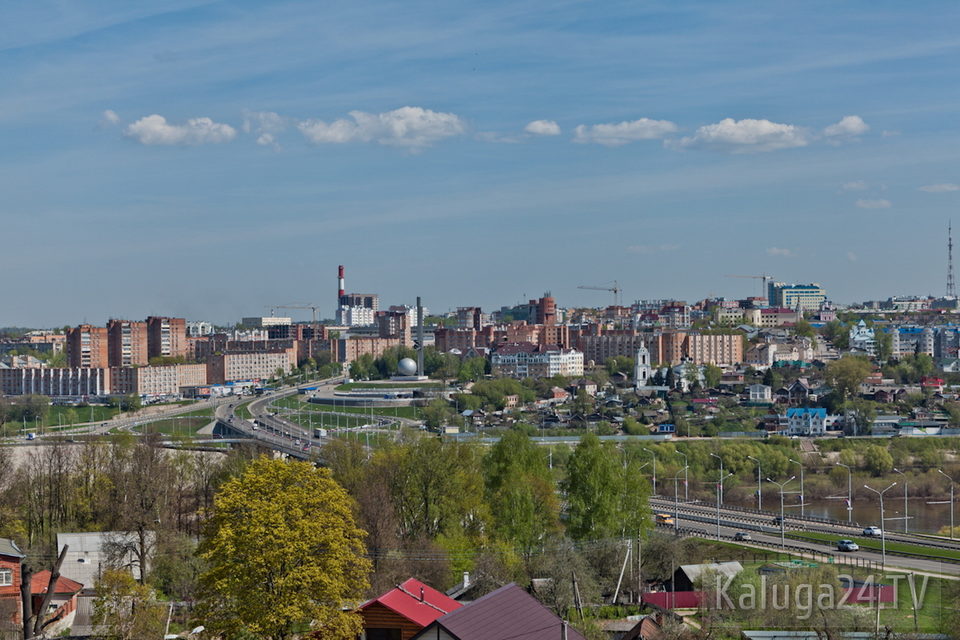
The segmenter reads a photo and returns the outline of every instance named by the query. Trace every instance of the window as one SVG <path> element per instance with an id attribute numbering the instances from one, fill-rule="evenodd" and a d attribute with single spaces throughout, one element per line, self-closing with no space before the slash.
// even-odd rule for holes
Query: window
<path id="1" fill-rule="evenodd" d="M 13 571 L 10 569 L 0 569 L 0 586 L 13 586 Z"/>

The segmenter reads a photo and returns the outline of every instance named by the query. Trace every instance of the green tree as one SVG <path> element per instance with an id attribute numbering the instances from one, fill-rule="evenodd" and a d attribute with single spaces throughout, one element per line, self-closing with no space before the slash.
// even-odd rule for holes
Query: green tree
<path id="1" fill-rule="evenodd" d="M 705 388 L 715 388 L 718 386 L 722 376 L 722 370 L 717 366 L 713 364 L 707 364 L 704 369 Z"/>
<path id="2" fill-rule="evenodd" d="M 510 430 L 492 447 L 484 462 L 486 490 L 495 529 L 500 539 L 519 546 L 528 558 L 532 550 L 559 529 L 559 506 L 555 493 L 546 453 L 531 441 L 528 435 L 516 430 Z"/>
<path id="3" fill-rule="evenodd" d="M 893 457 L 887 449 L 878 445 L 869 445 L 864 454 L 864 464 L 867 470 L 871 472 L 875 477 L 879 477 L 892 471 L 894 464 Z"/>
<path id="4" fill-rule="evenodd" d="M 597 539 L 618 535 L 621 530 L 619 502 L 622 495 L 623 478 L 618 457 L 611 447 L 602 445 L 596 434 L 588 433 L 582 437 L 567 464 L 568 474 L 561 485 L 567 497 L 568 533 L 574 540 Z"/>
<path id="5" fill-rule="evenodd" d="M 106 570 L 96 584 L 97 597 L 94 603 L 94 623 L 105 630 L 104 637 L 110 640 L 137 640 L 161 637 L 165 627 L 166 607 L 157 600 L 156 594 L 151 587 L 139 584 L 128 571 L 120 570 Z"/>
<path id="6" fill-rule="evenodd" d="M 867 358 L 860 356 L 847 355 L 828 364 L 824 374 L 826 381 L 840 396 L 844 400 L 858 392 L 860 384 L 872 372 L 872 366 Z"/>
<path id="7" fill-rule="evenodd" d="M 449 403 L 441 398 L 436 398 L 421 410 L 421 414 L 427 427 L 433 429 L 438 429 L 449 423 L 454 418 L 455 414 L 454 410 Z"/>
<path id="8" fill-rule="evenodd" d="M 206 527 L 199 554 L 210 566 L 201 577 L 201 617 L 214 633 L 233 636 L 246 630 L 269 640 L 286 640 L 309 628 L 321 632 L 323 638 L 352 639 L 361 631 L 360 619 L 350 608 L 365 595 L 370 564 L 364 556 L 363 532 L 355 525 L 350 496 L 332 478 L 331 471 L 305 463 L 269 459 L 263 456 L 247 465 L 241 474 L 225 483 L 215 497 L 213 513 Z"/>
<path id="9" fill-rule="evenodd" d="M 893 341 L 893 337 L 891 333 L 879 329 L 875 329 L 875 338 L 876 358 L 882 363 L 887 361 L 892 357 Z"/>

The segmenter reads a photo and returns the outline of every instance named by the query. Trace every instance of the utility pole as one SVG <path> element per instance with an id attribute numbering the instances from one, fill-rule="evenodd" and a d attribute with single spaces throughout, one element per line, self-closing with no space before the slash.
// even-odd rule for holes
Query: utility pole
<path id="1" fill-rule="evenodd" d="M 717 537 L 718 541 L 721 539 L 720 524 L 721 521 L 720 516 L 721 499 L 723 483 L 725 479 L 731 477 L 733 473 L 729 473 L 724 476 L 722 476 L 717 484 L 716 526 Z"/>
<path id="2" fill-rule="evenodd" d="M 723 461 L 719 455 L 714 453 L 710 453 L 710 456 L 717 458 L 719 462 L 719 476 L 721 480 L 719 484 L 720 488 L 720 492 L 718 495 L 718 501 L 721 506 L 723 501 L 722 490 L 722 480 L 724 472 Z"/>
<path id="3" fill-rule="evenodd" d="M 657 495 L 657 484 L 656 461 L 656 456 L 654 452 L 644 446 L 643 450 L 647 452 L 651 453 L 653 460 L 653 466 L 652 485 L 653 495 Z"/>
<path id="4" fill-rule="evenodd" d="M 954 486 L 955 482 L 953 478 L 945 473 L 939 468 L 938 472 L 946 477 L 950 480 L 950 539 L 953 540 L 955 536 L 954 527 Z"/>
<path id="5" fill-rule="evenodd" d="M 780 516 L 781 548 L 785 548 L 785 529 L 784 506 L 784 494 L 785 486 L 790 482 L 796 478 L 792 475 L 789 479 L 781 483 L 776 482 L 767 477 L 767 481 L 779 487 L 780 505 Z"/>
<path id="6" fill-rule="evenodd" d="M 804 468 L 802 462 L 793 459 L 789 459 L 790 462 L 797 464 L 800 468 L 800 501 L 801 517 L 805 516 L 805 506 L 804 483 Z"/>
<path id="7" fill-rule="evenodd" d="M 886 488 L 881 491 L 872 488 L 867 485 L 864 485 L 865 488 L 879 495 L 880 507 L 881 538 L 882 552 L 882 567 L 885 571 L 885 532 L 886 530 L 884 514 L 884 507 L 883 496 L 885 492 L 894 487 L 898 483 L 894 482 Z M 878 601 L 879 604 L 879 595 L 877 595 Z"/>
<path id="8" fill-rule="evenodd" d="M 903 501 L 904 505 L 904 533 L 908 533 L 908 524 L 909 520 L 908 505 L 908 483 L 906 474 L 897 468 L 892 469 L 903 477 L 904 489 Z"/>
<path id="9" fill-rule="evenodd" d="M 688 472 L 687 470 L 689 466 L 688 461 L 687 455 L 682 452 L 678 450 L 676 453 L 684 458 L 685 467 L 684 465 L 685 474 L 684 478 L 685 496 L 685 502 L 689 502 L 688 495 L 689 486 L 688 479 Z"/>

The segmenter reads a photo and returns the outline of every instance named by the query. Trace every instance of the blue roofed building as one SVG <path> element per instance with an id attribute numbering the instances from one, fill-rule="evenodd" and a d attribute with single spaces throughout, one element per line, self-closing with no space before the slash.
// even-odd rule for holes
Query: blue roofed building
<path id="1" fill-rule="evenodd" d="M 825 408 L 791 408 L 787 410 L 787 431 L 788 435 L 806 436 L 821 436 L 826 434 L 827 420 L 827 412 Z"/>

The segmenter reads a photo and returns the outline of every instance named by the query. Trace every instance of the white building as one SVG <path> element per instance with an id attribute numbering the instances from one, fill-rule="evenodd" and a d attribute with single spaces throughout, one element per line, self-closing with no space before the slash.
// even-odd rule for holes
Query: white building
<path id="1" fill-rule="evenodd" d="M 747 389 L 749 396 L 749 401 L 755 403 L 765 403 L 772 402 L 772 388 L 769 386 L 761 384 L 748 385 Z"/>
<path id="2" fill-rule="evenodd" d="M 650 352 L 645 346 L 641 346 L 636 352 L 634 373 L 635 381 L 635 387 L 639 389 L 648 385 L 653 374 L 650 359 Z"/>
<path id="3" fill-rule="evenodd" d="M 787 430 L 788 435 L 809 436 L 821 436 L 826 434 L 827 418 L 826 409 L 822 408 L 792 408 L 787 410 L 788 429 Z"/>
<path id="4" fill-rule="evenodd" d="M 862 351 L 872 356 L 876 355 L 876 346 L 875 333 L 874 329 L 867 326 L 864 320 L 861 319 L 859 323 L 851 327 L 848 336 L 848 346 L 852 349 Z"/>
<path id="5" fill-rule="evenodd" d="M 491 357 L 492 372 L 496 376 L 520 378 L 534 377 L 573 376 L 583 376 L 584 360 L 583 353 L 579 351 L 529 343 L 514 343 L 501 346 Z"/>

